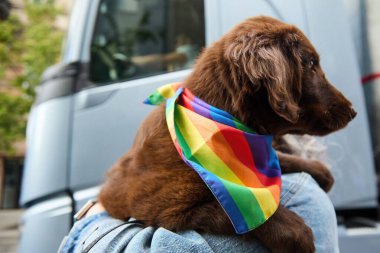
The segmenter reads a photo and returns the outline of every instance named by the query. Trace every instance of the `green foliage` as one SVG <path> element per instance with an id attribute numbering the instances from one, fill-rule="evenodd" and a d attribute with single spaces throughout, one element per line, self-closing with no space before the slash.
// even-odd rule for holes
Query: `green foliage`
<path id="1" fill-rule="evenodd" d="M 11 67 L 15 65 L 20 61 L 20 57 L 22 50 L 22 43 L 20 40 L 21 35 L 23 30 L 23 26 L 17 17 L 12 15 L 9 19 L 0 22 L 0 64 L 1 62 L 0 69 L 0 79 L 3 79 L 6 69 Z"/>
<path id="2" fill-rule="evenodd" d="M 26 100 L 20 97 L 11 96 L 4 93 L 0 93 L 0 134 L 1 138 L 0 143 L 0 149 L 9 153 L 12 153 L 13 149 L 12 145 L 14 142 L 23 138 L 26 126 L 25 122 L 26 120 L 26 114 L 30 107 L 30 103 Z"/>
<path id="3" fill-rule="evenodd" d="M 29 3 L 26 8 L 29 20 L 24 35 L 25 38 L 24 43 L 25 52 L 22 59 L 24 66 L 24 72 L 25 70 L 24 78 L 15 83 L 20 85 L 24 88 L 27 95 L 34 97 L 35 95 L 35 88 L 40 82 L 40 78 L 44 70 L 49 66 L 57 62 L 61 47 L 61 43 L 63 39 L 63 35 L 62 31 L 57 30 L 53 25 L 55 18 L 60 12 L 50 3 L 40 4 L 35 4 Z M 21 81 L 27 81 L 22 83 Z"/>
<path id="4" fill-rule="evenodd" d="M 22 74 L 15 75 L 9 80 L 5 80 L 7 86 L 13 86 L 13 90 L 19 90 L 20 96 L 13 96 L 0 92 L 0 151 L 11 153 L 13 143 L 24 138 L 27 114 L 35 97 L 35 91 L 40 82 L 40 78 L 44 70 L 49 66 L 57 62 L 61 48 L 61 44 L 63 37 L 63 32 L 54 28 L 54 23 L 55 19 L 60 12 L 54 6 L 51 1 L 43 1 L 39 3 L 35 3 L 25 0 L 25 10 L 28 20 L 24 25 L 15 15 L 11 15 L 8 20 L 0 22 L 0 84 L 4 83 L 5 73 L 10 70 L 21 67 Z"/>

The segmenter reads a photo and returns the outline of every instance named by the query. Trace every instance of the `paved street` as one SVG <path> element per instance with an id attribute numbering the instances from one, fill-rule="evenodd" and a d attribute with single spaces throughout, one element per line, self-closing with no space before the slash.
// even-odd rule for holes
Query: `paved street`
<path id="1" fill-rule="evenodd" d="M 16 253 L 17 251 L 18 242 L 19 238 L 19 231 L 18 226 L 19 220 L 22 214 L 22 210 L 0 210 L 0 252 L 3 253 Z"/>

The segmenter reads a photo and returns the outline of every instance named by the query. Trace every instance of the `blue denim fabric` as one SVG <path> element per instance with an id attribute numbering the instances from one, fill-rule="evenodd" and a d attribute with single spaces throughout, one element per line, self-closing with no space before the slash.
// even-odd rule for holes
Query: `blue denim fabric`
<path id="1" fill-rule="evenodd" d="M 241 237 L 235 236 L 226 236 L 206 234 L 200 234 L 194 231 L 186 231 L 174 233 L 163 228 L 144 227 L 137 223 L 128 223 L 111 218 L 105 213 L 101 213 L 81 220 L 74 225 L 68 236 L 61 246 L 60 252 L 106 252 L 115 253 L 119 252 L 134 253 L 138 252 L 167 253 L 203 252 L 207 253 L 226 252 L 241 252 L 248 253 L 269 252 L 259 241 L 244 241 Z M 331 202 L 326 194 L 322 191 L 314 180 L 307 173 L 296 173 L 292 174 L 287 174 L 282 176 L 282 185 L 281 202 L 284 206 L 300 215 L 313 230 L 317 252 L 330 253 L 335 253 L 339 252 L 338 246 L 337 227 L 335 212 Z"/>

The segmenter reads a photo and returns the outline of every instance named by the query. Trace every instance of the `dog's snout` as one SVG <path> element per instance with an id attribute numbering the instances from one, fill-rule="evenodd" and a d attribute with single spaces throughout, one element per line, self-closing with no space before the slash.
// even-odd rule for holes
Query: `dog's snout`
<path id="1" fill-rule="evenodd" d="M 350 113 L 351 119 L 354 119 L 356 117 L 357 113 L 353 107 L 350 108 Z"/>

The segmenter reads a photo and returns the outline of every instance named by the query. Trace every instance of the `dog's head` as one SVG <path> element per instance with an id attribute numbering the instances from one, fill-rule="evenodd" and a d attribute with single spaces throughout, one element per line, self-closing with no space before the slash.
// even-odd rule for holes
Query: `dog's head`
<path id="1" fill-rule="evenodd" d="M 208 76 L 203 73 L 206 69 L 202 65 L 207 65 L 207 61 L 215 61 L 213 75 L 220 75 L 212 82 L 217 82 L 218 89 L 224 89 L 224 94 L 232 99 L 228 100 L 231 107 L 223 106 L 238 117 L 245 123 L 262 133 L 281 134 L 290 133 L 324 135 L 340 129 L 347 125 L 356 115 L 350 102 L 327 80 L 319 62 L 319 56 L 314 47 L 302 32 L 294 26 L 286 24 L 275 19 L 261 16 L 249 19 L 239 25 L 223 37 L 201 56 L 195 69 L 201 70 L 200 77 Z"/>

